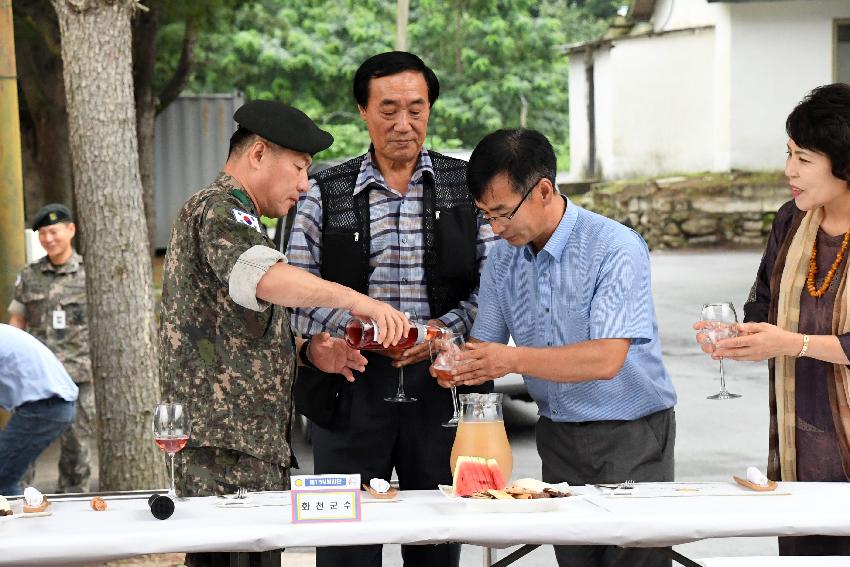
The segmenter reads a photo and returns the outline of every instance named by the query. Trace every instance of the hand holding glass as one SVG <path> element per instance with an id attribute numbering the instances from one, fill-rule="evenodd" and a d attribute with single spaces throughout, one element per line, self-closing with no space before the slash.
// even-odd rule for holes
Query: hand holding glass
<path id="1" fill-rule="evenodd" d="M 701 318 L 707 324 L 700 332 L 702 344 L 709 344 L 716 346 L 717 342 L 725 339 L 738 337 L 737 317 L 735 309 L 732 303 L 727 302 L 723 303 L 703 304 Z M 741 397 L 740 395 L 731 393 L 726 390 L 723 362 L 722 357 L 720 361 L 720 378 L 721 384 L 719 393 L 707 397 L 708 399 L 723 400 Z"/>
<path id="2" fill-rule="evenodd" d="M 174 455 L 185 447 L 189 439 L 191 427 L 191 420 L 188 411 L 182 403 L 160 403 L 155 409 L 153 417 L 153 432 L 156 443 L 162 451 L 166 452 L 170 459 L 170 487 L 167 495 L 172 498 L 176 498 L 176 494 L 174 478 Z"/>

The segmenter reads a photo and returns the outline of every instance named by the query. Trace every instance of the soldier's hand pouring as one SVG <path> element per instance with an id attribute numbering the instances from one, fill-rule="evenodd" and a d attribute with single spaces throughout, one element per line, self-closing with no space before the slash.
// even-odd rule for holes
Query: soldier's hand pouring
<path id="1" fill-rule="evenodd" d="M 360 294 L 350 309 L 352 314 L 361 318 L 374 320 L 380 330 L 379 342 L 386 348 L 396 344 L 406 336 L 411 326 L 407 316 L 387 304 Z"/>

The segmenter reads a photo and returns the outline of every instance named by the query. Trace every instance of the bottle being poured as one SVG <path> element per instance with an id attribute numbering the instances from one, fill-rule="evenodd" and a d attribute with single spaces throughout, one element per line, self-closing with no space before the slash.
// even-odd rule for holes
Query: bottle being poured
<path id="1" fill-rule="evenodd" d="M 380 343 L 382 331 L 374 320 L 354 317 L 347 322 L 345 330 L 345 339 L 349 347 L 360 350 L 404 350 L 421 343 L 439 338 L 446 338 L 452 335 L 452 330 L 436 326 L 411 321 L 411 326 L 407 336 L 403 338 L 395 345 L 391 346 L 387 349 Z"/>

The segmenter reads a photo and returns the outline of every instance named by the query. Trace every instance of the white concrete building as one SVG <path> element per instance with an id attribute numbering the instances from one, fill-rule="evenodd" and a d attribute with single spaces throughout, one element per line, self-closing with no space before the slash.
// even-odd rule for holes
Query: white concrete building
<path id="1" fill-rule="evenodd" d="M 781 169 L 784 164 L 785 118 L 797 102 L 813 87 L 837 81 L 850 82 L 850 0 L 633 0 L 624 26 L 612 26 L 605 38 L 569 48 L 571 178 L 578 179 L 653 176 L 702 171 L 755 170 Z"/>

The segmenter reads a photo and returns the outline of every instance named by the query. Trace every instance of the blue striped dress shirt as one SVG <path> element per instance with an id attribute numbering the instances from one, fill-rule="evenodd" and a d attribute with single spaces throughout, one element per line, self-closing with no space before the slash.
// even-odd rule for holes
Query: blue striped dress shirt
<path id="1" fill-rule="evenodd" d="M 354 188 L 355 195 L 365 190 L 369 191 L 371 234 L 369 266 L 369 296 L 387 303 L 424 321 L 436 317 L 457 333 L 467 335 L 477 312 L 477 289 L 454 309 L 444 314 L 432 314 L 429 307 L 425 271 L 422 221 L 423 211 L 423 174 L 433 175 L 433 165 L 427 151 L 423 149 L 405 194 L 390 188 L 379 170 L 375 167 L 369 151 L 363 161 Z M 319 186 L 311 179 L 309 191 L 300 198 L 287 251 L 288 263 L 320 276 L 323 216 Z M 324 330 L 340 337 L 350 313 L 344 310 L 323 308 L 298 308 L 293 311 L 292 328 L 303 335 L 313 335 Z M 480 275 L 489 250 L 496 239 L 489 225 L 480 221 L 475 251 Z"/>
<path id="2" fill-rule="evenodd" d="M 647 246 L 638 234 L 617 222 L 581 208 L 565 198 L 568 206 L 557 228 L 543 249 L 535 255 L 530 245 L 515 248 L 505 241 L 498 242 L 493 249 L 481 280 L 478 314 L 471 335 L 479 340 L 506 343 L 510 334 L 518 346 L 543 347 L 573 344 L 593 339 L 624 338 L 632 340 L 626 360 L 618 374 L 612 380 L 592 380 L 575 383 L 558 383 L 525 375 L 529 392 L 538 404 L 540 414 L 556 422 L 581 422 L 607 420 L 632 420 L 672 407 L 676 402 L 676 392 L 663 363 L 651 289 L 650 264 Z"/>
<path id="3" fill-rule="evenodd" d="M 0 324 L 0 407 L 7 410 L 12 410 L 25 403 L 48 399 L 57 396 L 69 402 L 77 400 L 78 388 L 66 371 L 63 365 L 47 347 L 36 338 L 25 331 L 6 324 Z"/>

